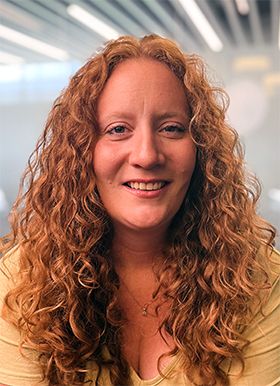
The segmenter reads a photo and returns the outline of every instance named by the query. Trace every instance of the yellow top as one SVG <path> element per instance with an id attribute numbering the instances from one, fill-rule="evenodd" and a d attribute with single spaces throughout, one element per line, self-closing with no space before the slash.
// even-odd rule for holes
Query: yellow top
<path id="1" fill-rule="evenodd" d="M 272 262 L 270 275 L 273 285 L 269 298 L 263 309 L 263 313 L 257 313 L 253 321 L 244 333 L 244 337 L 251 342 L 245 351 L 245 367 L 242 377 L 237 377 L 241 366 L 237 363 L 225 363 L 223 368 L 228 372 L 231 386 L 280 386 L 280 330 L 279 326 L 280 316 L 280 254 L 275 250 L 271 257 Z M 0 317 L 0 384 L 6 384 L 10 386 L 48 386 L 48 381 L 40 382 L 41 376 L 40 370 L 37 360 L 38 354 L 33 350 L 25 348 L 23 353 L 33 360 L 32 362 L 22 357 L 18 350 L 18 343 L 20 339 L 19 331 L 13 326 Z M 150 380 L 142 380 L 132 368 L 131 370 L 132 384 L 127 386 L 191 386 L 192 384 L 180 370 L 180 360 L 181 354 L 179 353 L 171 359 L 170 363 L 163 369 L 164 379 L 159 375 Z M 14 253 L 6 260 L 5 265 L 0 260 L 0 312 L 4 297 L 8 290 L 15 285 L 13 278 L 18 266 L 18 253 Z M 101 386 L 111 386 L 108 372 L 103 368 L 100 380 Z M 96 367 L 93 363 L 89 363 L 87 380 L 95 378 Z M 86 385 L 95 386 L 94 381 Z"/>

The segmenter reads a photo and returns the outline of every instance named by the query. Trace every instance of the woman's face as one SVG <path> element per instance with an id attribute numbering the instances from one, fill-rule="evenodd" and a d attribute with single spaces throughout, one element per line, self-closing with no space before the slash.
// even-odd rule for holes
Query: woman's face
<path id="1" fill-rule="evenodd" d="M 155 60 L 142 58 L 126 60 L 117 66 L 108 80 L 99 98 L 97 108 L 97 115 L 100 133 L 94 151 L 93 160 L 97 186 L 102 201 L 115 227 L 124 227 L 136 230 L 165 230 L 178 210 L 186 194 L 195 165 L 196 155 L 196 148 L 190 137 L 188 130 L 189 120 L 188 107 L 182 84 L 167 66 Z"/>

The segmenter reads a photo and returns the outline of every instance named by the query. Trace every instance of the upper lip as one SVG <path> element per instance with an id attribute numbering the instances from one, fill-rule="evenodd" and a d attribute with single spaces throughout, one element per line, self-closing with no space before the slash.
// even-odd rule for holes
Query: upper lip
<path id="1" fill-rule="evenodd" d="M 146 184 L 149 183 L 166 182 L 166 183 L 170 182 L 170 180 L 157 178 L 149 179 L 145 178 L 147 179 L 141 178 L 137 178 L 133 179 L 130 179 L 124 182 L 123 184 L 132 183 L 130 182 L 146 183 Z"/>

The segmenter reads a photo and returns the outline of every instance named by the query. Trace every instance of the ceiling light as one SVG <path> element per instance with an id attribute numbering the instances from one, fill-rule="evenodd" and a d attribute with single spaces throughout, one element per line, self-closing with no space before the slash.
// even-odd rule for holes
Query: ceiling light
<path id="1" fill-rule="evenodd" d="M 210 48 L 212 50 L 215 52 L 220 52 L 223 48 L 223 44 L 222 42 L 202 12 L 194 0 L 179 0 L 179 1 L 186 12 Z"/>
<path id="2" fill-rule="evenodd" d="M 235 0 L 236 5 L 237 9 L 240 14 L 246 16 L 244 15 L 248 15 L 250 10 L 248 0 Z"/>
<path id="3" fill-rule="evenodd" d="M 265 79 L 266 84 L 275 85 L 276 85 L 280 86 L 280 72 L 276 72 L 274 73 L 270 73 L 265 76 L 264 81 Z"/>
<path id="4" fill-rule="evenodd" d="M 13 55 L 9 53 L 3 52 L 5 51 L 0 51 L 0 63 L 3 64 L 19 64 L 24 62 L 23 58 L 19 57 L 20 56 Z"/>
<path id="5" fill-rule="evenodd" d="M 14 4 L 6 3 L 2 1 L 1 3 L 0 1 L 0 14 L 3 20 L 5 19 L 15 24 L 25 27 L 28 25 L 28 29 L 30 30 L 31 29 L 35 31 L 39 31 L 41 30 L 41 26 L 40 24 L 31 14 L 15 5 Z"/>
<path id="6" fill-rule="evenodd" d="M 280 72 L 276 72 L 272 73 L 269 73 L 264 76 L 263 81 L 265 87 L 267 92 L 271 95 L 272 95 L 276 92 L 279 91 L 280 85 Z"/>
<path id="7" fill-rule="evenodd" d="M 70 57 L 67 52 L 63 50 L 48 44 L 24 34 L 14 30 L 0 24 L 0 37 L 7 40 L 11 41 L 16 44 L 23 46 L 29 49 L 37 52 L 41 54 L 58 60 L 62 60 L 62 61 L 66 60 Z"/>
<path id="8" fill-rule="evenodd" d="M 74 18 L 93 30 L 101 36 L 106 38 L 107 39 L 115 39 L 119 37 L 120 36 L 119 32 L 108 25 L 87 11 L 79 6 L 74 4 L 71 5 L 67 7 L 67 12 Z"/>
<path id="9" fill-rule="evenodd" d="M 235 59 L 233 63 L 233 67 L 235 71 L 240 71 L 238 72 L 245 71 L 268 70 L 271 66 L 271 60 L 269 57 L 260 55 L 258 56 L 241 56 Z"/>

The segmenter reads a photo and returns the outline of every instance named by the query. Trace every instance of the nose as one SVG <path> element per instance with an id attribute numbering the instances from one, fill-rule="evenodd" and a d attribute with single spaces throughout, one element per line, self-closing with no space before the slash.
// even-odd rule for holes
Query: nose
<path id="1" fill-rule="evenodd" d="M 149 127 L 148 129 L 136 130 L 137 133 L 135 134 L 129 150 L 129 162 L 132 166 L 136 167 L 140 167 L 146 169 L 152 169 L 163 164 L 165 159 L 163 148 L 160 142 L 160 140 L 152 130 Z"/>

